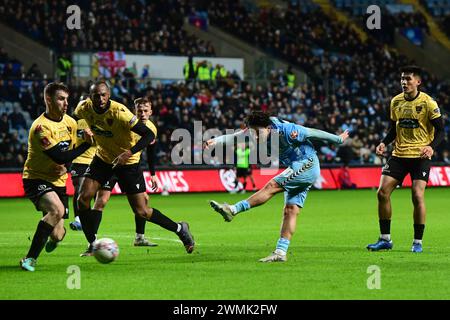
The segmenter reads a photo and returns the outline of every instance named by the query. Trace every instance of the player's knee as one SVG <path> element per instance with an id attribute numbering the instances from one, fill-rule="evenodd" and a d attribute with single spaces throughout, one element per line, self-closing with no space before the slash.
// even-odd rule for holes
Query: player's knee
<path id="1" fill-rule="evenodd" d="M 63 204 L 61 203 L 55 203 L 49 208 L 48 215 L 49 213 L 52 217 L 54 219 L 57 221 L 61 220 L 64 216 L 65 212 L 65 208 Z"/>
<path id="2" fill-rule="evenodd" d="M 290 204 L 286 204 L 284 210 L 284 215 L 288 217 L 292 216 L 296 216 L 299 212 L 299 209 L 297 205 Z"/>
<path id="3" fill-rule="evenodd" d="M 151 209 L 147 207 L 139 206 L 137 206 L 133 208 L 133 211 L 135 215 L 141 217 L 145 219 L 149 219 L 151 216 Z"/>
<path id="4" fill-rule="evenodd" d="M 424 204 L 424 196 L 423 192 L 413 190 L 412 195 L 412 200 L 414 205 Z"/>
<path id="5" fill-rule="evenodd" d="M 81 191 L 79 195 L 77 200 L 77 204 L 80 209 L 89 209 L 90 205 L 90 202 L 91 198 L 89 194 L 85 192 Z"/>
<path id="6" fill-rule="evenodd" d="M 273 180 L 272 180 L 268 182 L 264 187 L 265 190 L 270 193 L 276 193 L 279 187 L 278 183 Z"/>
<path id="7" fill-rule="evenodd" d="M 384 189 L 383 188 L 379 188 L 377 192 L 377 197 L 379 201 L 388 201 L 390 196 L 390 194 Z"/>

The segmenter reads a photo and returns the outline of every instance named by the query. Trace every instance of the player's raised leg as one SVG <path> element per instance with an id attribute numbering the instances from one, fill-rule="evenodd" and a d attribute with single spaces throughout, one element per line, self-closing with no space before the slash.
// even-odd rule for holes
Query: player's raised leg
<path id="1" fill-rule="evenodd" d="M 391 198 L 392 193 L 396 187 L 400 182 L 396 179 L 390 176 L 382 175 L 380 181 L 380 185 L 377 192 L 379 225 L 380 231 L 380 236 L 377 242 L 368 245 L 367 249 L 371 251 L 388 250 L 393 249 L 393 243 L 391 239 L 390 231 L 391 219 L 392 215 Z"/>
<path id="2" fill-rule="evenodd" d="M 137 215 L 147 220 L 160 226 L 165 229 L 173 232 L 177 234 L 180 239 L 185 247 L 187 253 L 192 253 L 194 249 L 195 243 L 193 236 L 190 232 L 188 223 L 184 222 L 177 223 L 172 220 L 156 208 L 149 208 L 147 205 L 146 196 L 145 192 L 134 194 L 127 194 L 128 200 L 133 211 Z"/>
<path id="3" fill-rule="evenodd" d="M 213 200 L 210 201 L 210 205 L 216 212 L 220 213 L 226 222 L 230 222 L 236 215 L 251 208 L 256 207 L 263 204 L 273 197 L 276 194 L 284 190 L 276 181 L 272 179 L 260 190 L 255 193 L 247 199 L 240 201 L 233 205 L 230 205 L 226 203 L 221 204 Z"/>
<path id="4" fill-rule="evenodd" d="M 413 214 L 414 226 L 414 237 L 412 246 L 411 251 L 416 253 L 420 253 L 423 251 L 422 246 L 422 240 L 425 227 L 426 213 L 426 209 L 424 196 L 427 182 L 423 180 L 413 180 L 412 185 L 412 200 L 414 208 Z"/>
<path id="5" fill-rule="evenodd" d="M 65 213 L 65 208 L 57 193 L 53 191 L 43 194 L 39 200 L 37 207 L 40 210 L 47 213 L 39 222 L 29 250 L 26 256 L 21 260 L 20 265 L 24 270 L 30 271 L 34 271 L 36 262 L 37 259 L 54 229 L 62 219 Z"/>

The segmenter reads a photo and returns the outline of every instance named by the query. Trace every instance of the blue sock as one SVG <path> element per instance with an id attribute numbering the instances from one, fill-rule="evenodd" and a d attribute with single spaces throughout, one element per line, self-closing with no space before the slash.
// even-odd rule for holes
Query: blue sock
<path id="1" fill-rule="evenodd" d="M 280 250 L 284 252 L 284 253 L 288 253 L 287 252 L 290 242 L 291 241 L 285 238 L 280 238 L 277 243 L 276 250 Z"/>
<path id="2" fill-rule="evenodd" d="M 232 208 L 233 214 L 236 214 L 240 212 L 245 211 L 250 209 L 250 205 L 248 201 L 246 200 L 242 200 L 235 204 L 236 205 L 231 206 Z"/>

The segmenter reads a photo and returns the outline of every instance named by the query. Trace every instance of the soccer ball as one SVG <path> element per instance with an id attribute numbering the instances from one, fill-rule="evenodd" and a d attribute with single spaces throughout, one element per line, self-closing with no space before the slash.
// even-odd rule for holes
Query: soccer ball
<path id="1" fill-rule="evenodd" d="M 116 242 L 113 240 L 109 238 L 103 238 L 96 240 L 93 245 L 93 253 L 95 258 L 101 263 L 105 264 L 113 262 L 118 256 L 119 254 L 119 248 Z"/>

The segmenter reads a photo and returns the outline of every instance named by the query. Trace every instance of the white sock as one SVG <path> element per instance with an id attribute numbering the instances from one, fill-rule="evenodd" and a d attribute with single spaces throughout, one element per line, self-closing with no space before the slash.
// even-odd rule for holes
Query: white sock
<path id="1" fill-rule="evenodd" d="M 391 240 L 390 234 L 381 234 L 380 238 L 384 240 L 389 241 Z"/>
<path id="2" fill-rule="evenodd" d="M 76 216 L 75 219 L 75 221 L 81 223 L 79 216 Z"/>
<path id="3" fill-rule="evenodd" d="M 180 223 L 176 224 L 178 225 L 176 233 L 180 232 L 180 231 L 182 227 Z"/>
<path id="4" fill-rule="evenodd" d="M 277 254 L 285 256 L 286 255 L 286 251 L 280 249 L 276 249 L 274 252 Z"/>
<path id="5" fill-rule="evenodd" d="M 422 244 L 422 240 L 420 239 L 421 240 L 417 239 L 414 239 L 413 242 L 415 244 Z"/>
<path id="6" fill-rule="evenodd" d="M 229 206 L 231 211 L 233 214 L 234 216 L 236 214 L 237 210 L 235 205 L 231 205 Z"/>
<path id="7" fill-rule="evenodd" d="M 136 233 L 136 239 L 140 239 L 144 238 L 144 234 L 140 234 Z"/>

